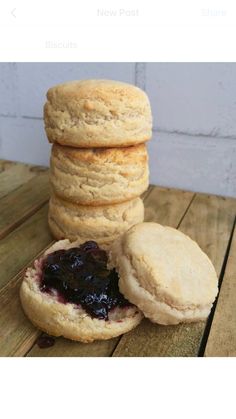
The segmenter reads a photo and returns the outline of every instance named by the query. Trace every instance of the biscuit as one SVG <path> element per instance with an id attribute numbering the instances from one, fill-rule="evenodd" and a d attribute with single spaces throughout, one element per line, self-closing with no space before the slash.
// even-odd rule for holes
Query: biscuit
<path id="1" fill-rule="evenodd" d="M 154 322 L 165 325 L 204 320 L 209 314 L 218 291 L 218 282 L 215 270 L 210 260 L 195 242 L 181 232 L 170 227 L 165 227 L 155 223 L 141 223 L 131 228 L 113 244 L 110 253 L 110 267 L 115 267 L 119 275 L 119 287 L 124 296 L 143 311 L 144 315 Z"/>
<path id="2" fill-rule="evenodd" d="M 42 264 L 46 255 L 60 249 L 74 247 L 77 243 L 70 243 L 67 239 L 56 243 L 45 252 L 44 256 L 34 262 L 34 267 L 27 270 L 20 289 L 20 298 L 24 312 L 33 324 L 45 332 L 53 336 L 63 336 L 66 338 L 83 342 L 91 342 L 98 339 L 109 339 L 120 335 L 136 327 L 140 322 L 143 316 L 137 307 L 131 306 L 123 308 L 117 307 L 109 313 L 109 320 L 102 320 L 92 317 L 88 314 L 82 308 L 71 303 L 62 303 L 58 300 L 56 295 L 41 292 L 39 285 L 42 272 Z"/>
<path id="3" fill-rule="evenodd" d="M 60 144 L 86 148 L 95 147 L 114 147 L 134 145 L 150 139 L 152 134 L 152 119 L 150 105 L 148 98 L 145 92 L 133 85 L 116 81 L 108 80 L 83 80 L 81 81 L 73 81 L 55 86 L 49 89 L 47 93 L 47 101 L 44 107 L 44 114 L 45 128 L 49 142 L 56 142 Z"/>
<path id="4" fill-rule="evenodd" d="M 83 205 L 93 205 L 95 206 L 113 204 L 126 201 L 135 198 L 144 192 L 148 187 L 149 180 L 148 157 L 146 146 L 143 144 L 124 148 L 92 149 L 80 149 L 53 145 L 51 156 L 50 180 L 54 191 L 60 197 L 75 203 Z"/>
<path id="5" fill-rule="evenodd" d="M 96 207 L 92 206 L 83 206 L 66 201 L 52 194 L 49 204 L 49 209 L 48 220 L 51 232 L 56 239 L 68 238 L 71 242 L 80 239 L 82 243 L 89 240 L 93 240 L 100 244 L 108 244 L 112 242 L 127 230 L 133 225 L 142 222 L 144 218 L 144 207 L 143 202 L 139 197 L 126 202 L 114 205 L 108 205 Z"/>

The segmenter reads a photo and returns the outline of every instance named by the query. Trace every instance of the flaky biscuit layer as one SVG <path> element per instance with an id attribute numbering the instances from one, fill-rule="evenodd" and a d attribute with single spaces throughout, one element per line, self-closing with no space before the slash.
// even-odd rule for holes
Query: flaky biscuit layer
<path id="1" fill-rule="evenodd" d="M 132 199 L 138 197 L 148 188 L 149 180 L 148 155 L 145 144 L 124 148 L 94 149 L 79 149 L 54 145 L 52 149 L 51 158 L 50 179 L 53 189 L 57 195 L 69 201 L 83 205 L 92 205 L 96 206 L 114 204 Z"/>

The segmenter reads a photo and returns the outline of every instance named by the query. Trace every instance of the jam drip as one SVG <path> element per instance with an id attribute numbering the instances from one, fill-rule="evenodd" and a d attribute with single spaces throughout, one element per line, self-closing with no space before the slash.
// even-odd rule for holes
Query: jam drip
<path id="1" fill-rule="evenodd" d="M 52 293 L 52 289 L 57 290 L 59 301 L 65 303 L 70 302 L 81 306 L 92 317 L 108 320 L 108 311 L 118 306 L 123 307 L 131 305 L 119 291 L 118 284 L 118 275 L 114 269 L 111 271 L 107 269 L 107 255 L 105 251 L 99 248 L 95 241 L 89 241 L 80 246 L 65 250 L 65 249 L 56 251 L 48 255 L 44 262 L 42 278 L 40 288 L 42 292 Z"/>
<path id="2" fill-rule="evenodd" d="M 43 334 L 38 338 L 36 342 L 41 349 L 48 348 L 54 345 L 55 343 L 55 339 L 49 335 Z"/>

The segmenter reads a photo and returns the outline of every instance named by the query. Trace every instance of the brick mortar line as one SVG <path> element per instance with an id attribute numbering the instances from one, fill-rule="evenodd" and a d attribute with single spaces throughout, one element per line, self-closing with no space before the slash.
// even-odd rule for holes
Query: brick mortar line
<path id="1" fill-rule="evenodd" d="M 200 133 L 190 133 L 183 131 L 174 130 L 170 131 L 162 129 L 159 129 L 155 127 L 152 129 L 153 133 L 177 135 L 182 136 L 198 137 L 216 139 L 221 139 L 232 140 L 236 140 L 236 134 L 235 136 L 233 135 L 226 136 L 222 135 L 223 136 L 217 135 L 211 135 Z"/>
<path id="2" fill-rule="evenodd" d="M 172 130 L 158 129 L 157 127 L 153 127 L 152 132 L 153 130 L 153 133 L 176 135 L 182 136 L 197 137 L 216 139 L 231 140 L 236 140 L 236 135 L 214 135 L 206 134 L 199 132 L 195 133 L 183 131 L 176 130 Z M 30 116 L 24 115 L 14 115 L 0 114 L 0 118 L 12 119 L 19 120 L 43 121 L 43 117 Z M 140 77 L 135 67 L 135 85 L 145 90 L 145 85 L 144 87 L 145 82 L 140 81 Z M 143 63 L 135 63 L 138 64 L 138 65 Z M 144 74 L 143 77 L 145 78 Z M 142 74 L 142 69 L 141 72 Z"/>
<path id="3" fill-rule="evenodd" d="M 139 87 L 145 91 L 146 89 L 146 63 L 140 62 L 136 62 L 135 65 L 135 84 L 138 88 Z"/>

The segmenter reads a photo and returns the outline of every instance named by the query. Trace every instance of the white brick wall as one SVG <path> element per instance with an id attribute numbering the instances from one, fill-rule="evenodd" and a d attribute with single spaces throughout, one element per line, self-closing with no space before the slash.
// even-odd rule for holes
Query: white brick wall
<path id="1" fill-rule="evenodd" d="M 152 103 L 154 118 L 154 128 L 158 129 L 165 132 L 177 132 L 195 135 L 200 135 L 224 137 L 232 137 L 236 140 L 236 64 L 214 63 L 198 63 L 178 64 L 147 64 L 146 69 L 146 90 Z"/>
<path id="2" fill-rule="evenodd" d="M 151 182 L 155 184 L 229 196 L 236 196 L 236 64 L 231 63 L 130 63 L 12 63 L 0 63 L 0 157 L 8 159 L 47 165 L 49 161 L 50 147 L 46 139 L 43 127 L 42 112 L 46 91 L 50 86 L 67 80 L 87 78 L 110 78 L 134 83 L 147 91 L 151 102 L 154 120 L 153 138 L 149 145 L 151 177 Z"/>

